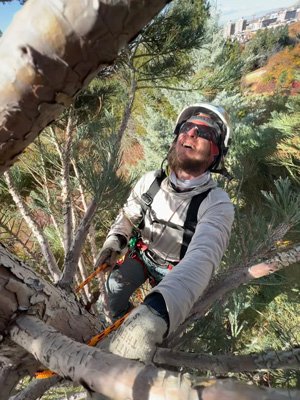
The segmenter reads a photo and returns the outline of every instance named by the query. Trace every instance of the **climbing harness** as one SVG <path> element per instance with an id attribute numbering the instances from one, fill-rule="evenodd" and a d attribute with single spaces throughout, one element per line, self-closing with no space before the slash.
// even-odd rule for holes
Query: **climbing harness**
<path id="1" fill-rule="evenodd" d="M 151 223 L 158 223 L 163 225 L 168 226 L 174 229 L 179 229 L 184 230 L 182 243 L 180 253 L 180 258 L 181 260 L 184 256 L 195 231 L 197 224 L 197 218 L 198 210 L 202 202 L 207 196 L 211 189 L 193 196 L 188 207 L 185 221 L 183 226 L 177 225 L 171 222 L 162 220 L 157 218 L 151 206 L 155 196 L 158 192 L 160 188 L 162 182 L 167 175 L 162 168 L 159 173 L 150 186 L 147 192 L 143 193 L 141 197 L 142 202 L 141 205 L 142 209 L 143 219 L 139 225 L 139 229 L 143 229 L 145 224 L 144 221 L 146 213 L 148 212 L 151 218 Z"/>

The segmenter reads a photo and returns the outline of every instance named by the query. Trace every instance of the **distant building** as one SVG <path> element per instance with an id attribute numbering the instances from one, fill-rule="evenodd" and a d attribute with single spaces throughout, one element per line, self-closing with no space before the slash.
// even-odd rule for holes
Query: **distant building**
<path id="1" fill-rule="evenodd" d="M 289 8 L 281 9 L 277 11 L 267 14 L 261 18 L 254 18 L 248 22 L 246 19 L 242 18 L 234 23 L 230 21 L 230 22 L 225 25 L 224 30 L 224 38 L 233 37 L 237 40 L 241 42 L 247 42 L 256 31 L 260 29 L 273 28 L 286 25 L 291 23 L 295 21 L 300 21 L 300 8 L 291 7 Z"/>
<path id="2" fill-rule="evenodd" d="M 277 21 L 280 22 L 284 22 L 285 20 L 286 10 L 281 10 L 278 14 Z"/>
<path id="3" fill-rule="evenodd" d="M 253 20 L 248 26 L 248 30 L 252 31 L 256 31 L 262 28 L 261 21 L 262 20 Z"/>
<path id="4" fill-rule="evenodd" d="M 284 22 L 292 19 L 296 19 L 297 14 L 297 10 L 295 9 L 291 10 L 283 10 L 278 13 L 278 19 L 277 17 L 278 22 Z"/>
<path id="5" fill-rule="evenodd" d="M 226 38 L 231 36 L 234 35 L 235 31 L 235 23 L 232 23 L 231 21 L 227 23 L 224 28 L 224 37 Z"/>
<path id="6" fill-rule="evenodd" d="M 243 32 L 246 28 L 247 22 L 247 20 L 246 20 L 242 18 L 243 19 L 238 20 L 235 25 L 235 33 Z"/>
<path id="7" fill-rule="evenodd" d="M 269 25 L 274 24 L 277 20 L 277 18 L 263 18 L 261 21 L 261 27 L 264 28 L 268 27 Z"/>
<path id="8" fill-rule="evenodd" d="M 297 19 L 296 18 L 297 10 L 295 9 L 293 10 L 288 10 L 286 11 L 285 20 Z"/>

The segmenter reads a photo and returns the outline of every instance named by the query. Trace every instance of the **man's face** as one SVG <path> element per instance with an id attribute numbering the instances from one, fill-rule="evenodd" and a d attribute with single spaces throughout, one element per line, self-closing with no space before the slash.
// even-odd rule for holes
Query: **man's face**
<path id="1" fill-rule="evenodd" d="M 197 132 L 197 128 L 195 126 L 188 130 L 183 133 L 179 133 L 176 143 L 172 147 L 169 154 L 171 159 L 172 160 L 168 160 L 171 168 L 175 171 L 179 169 L 187 172 L 200 174 L 206 171 L 213 161 L 213 158 L 211 154 L 211 145 L 210 141 L 202 137 L 198 137 Z"/>
<path id="2" fill-rule="evenodd" d="M 180 133 L 177 140 L 176 144 L 176 148 L 177 156 L 181 161 L 188 160 L 204 161 L 208 162 L 211 158 L 211 148 L 210 141 L 201 137 L 197 136 L 197 126 L 192 126 L 189 130 L 184 133 Z"/>

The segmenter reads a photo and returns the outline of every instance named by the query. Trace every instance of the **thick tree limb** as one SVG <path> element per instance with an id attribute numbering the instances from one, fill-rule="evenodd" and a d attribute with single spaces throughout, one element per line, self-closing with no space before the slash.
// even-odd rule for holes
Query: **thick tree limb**
<path id="1" fill-rule="evenodd" d="M 99 320 L 87 312 L 76 299 L 74 295 L 68 295 L 60 289 L 55 287 L 40 277 L 33 271 L 14 257 L 0 244 L 0 337 L 2 341 L 0 348 L 0 376 L 1 400 L 7 399 L 11 395 L 14 388 L 18 381 L 25 375 L 30 375 L 39 368 L 39 364 L 27 351 L 23 351 L 13 343 L 7 339 L 7 331 L 8 327 L 19 314 L 26 313 L 33 313 L 62 332 L 80 342 L 86 342 L 93 336 L 98 333 L 103 329 Z"/>
<path id="2" fill-rule="evenodd" d="M 116 400 L 121 399 L 141 399 L 198 400 L 198 394 L 196 390 L 192 388 L 190 380 L 179 374 L 159 370 L 153 366 L 146 366 L 140 363 L 107 353 L 101 351 L 76 342 L 61 334 L 35 317 L 27 316 L 20 316 L 10 330 L 10 335 L 13 341 L 25 348 L 47 367 L 56 372 L 61 376 L 82 384 L 85 388 L 98 393 L 102 393 Z"/>
<path id="3" fill-rule="evenodd" d="M 112 63 L 116 57 L 120 48 L 130 41 L 169 1 L 165 0 L 120 0 L 116 1 L 92 0 L 71 2 L 67 0 L 41 2 L 37 0 L 28 0 L 1 39 L 0 46 L 0 89 L 1 93 L 0 106 L 0 172 L 4 171 L 13 163 L 15 159 L 36 136 L 61 113 L 65 106 L 69 105 L 74 97 L 83 86 L 87 85 L 101 66 Z M 26 28 L 31 20 L 30 29 Z"/>
<path id="4" fill-rule="evenodd" d="M 202 381 L 197 383 L 197 391 L 191 384 L 190 378 L 157 369 L 153 366 L 146 367 L 141 364 L 112 355 L 103 353 L 99 350 L 81 344 L 77 341 L 87 341 L 92 335 L 93 318 L 83 311 L 71 296 L 66 297 L 64 292 L 42 280 L 32 271 L 12 257 L 4 248 L 0 247 L 0 279 L 0 306 L 1 314 L 5 317 L 0 327 L 0 334 L 7 330 L 9 322 L 19 314 L 19 310 L 26 310 L 39 316 L 38 318 L 28 315 L 17 317 L 11 328 L 12 339 L 32 354 L 47 367 L 56 371 L 63 377 L 67 377 L 88 387 L 95 391 L 102 391 L 106 395 L 116 399 L 186 399 L 226 399 L 225 395 L 231 400 L 235 398 L 254 399 L 284 399 L 283 394 L 280 398 L 278 393 L 267 392 L 235 383 L 228 387 L 215 382 L 209 389 Z M 28 365 L 27 371 L 37 368 L 37 363 L 27 361 Z M 69 338 L 57 332 L 52 326 L 56 326 L 60 332 L 64 332 Z M 49 324 L 41 323 L 40 317 Z M 2 396 L 2 400 L 9 398 Z M 16 354 L 21 354 L 19 349 Z M 71 337 L 76 338 L 76 342 Z"/>
<path id="5" fill-rule="evenodd" d="M 151 365 L 145 366 L 140 363 L 100 351 L 75 342 L 59 333 L 36 318 L 28 316 L 23 316 L 18 318 L 10 331 L 11 338 L 17 343 L 28 350 L 45 365 L 65 377 L 80 383 L 90 390 L 98 393 L 102 393 L 116 400 L 146 399 L 151 400 L 220 400 L 242 400 L 272 400 L 297 399 L 300 392 L 286 392 L 270 389 L 265 390 L 243 384 L 230 380 L 226 381 L 206 380 L 200 378 L 193 389 L 191 378 L 187 375 L 178 374 L 158 369 Z"/>
<path id="6" fill-rule="evenodd" d="M 201 395 L 201 400 L 295 400 L 299 399 L 300 391 L 296 390 L 294 391 L 273 389 L 271 388 L 264 389 L 240 383 L 233 380 L 229 379 L 227 380 L 211 380 L 204 389 Z"/>
<path id="7" fill-rule="evenodd" d="M 261 353 L 246 355 L 214 355 L 198 354 L 183 352 L 178 352 L 168 349 L 158 348 L 155 355 L 154 360 L 155 363 L 160 364 L 181 367 L 194 368 L 200 370 L 208 370 L 220 374 L 231 372 L 239 372 L 254 371 L 262 369 L 300 369 L 300 349 L 296 348 L 289 351 L 274 351 L 266 353 Z"/>
<path id="8" fill-rule="evenodd" d="M 27 312 L 32 313 L 62 332 L 80 342 L 86 342 L 93 336 L 101 331 L 102 327 L 99 321 L 93 316 L 84 310 L 73 294 L 67 294 L 62 290 L 52 285 L 13 256 L 0 244 L 0 335 L 5 336 L 6 329 L 11 322 L 18 314 Z"/>

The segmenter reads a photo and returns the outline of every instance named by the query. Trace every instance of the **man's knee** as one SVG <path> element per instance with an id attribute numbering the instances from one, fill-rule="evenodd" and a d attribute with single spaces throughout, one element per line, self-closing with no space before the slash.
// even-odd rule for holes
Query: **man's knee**
<path id="1" fill-rule="evenodd" d="M 125 286 L 124 277 L 120 272 L 118 268 L 115 268 L 109 275 L 107 280 L 106 283 L 106 289 L 109 295 L 110 294 L 114 294 L 122 291 L 124 284 Z"/>
<path id="2" fill-rule="evenodd" d="M 125 314 L 131 307 L 129 300 L 130 296 L 134 293 L 134 291 L 144 283 L 147 278 L 144 272 L 143 266 L 136 260 L 130 258 L 125 260 L 123 264 L 117 266 L 113 269 L 108 278 L 106 284 L 106 288 L 110 309 L 113 317 L 117 318 Z"/>

